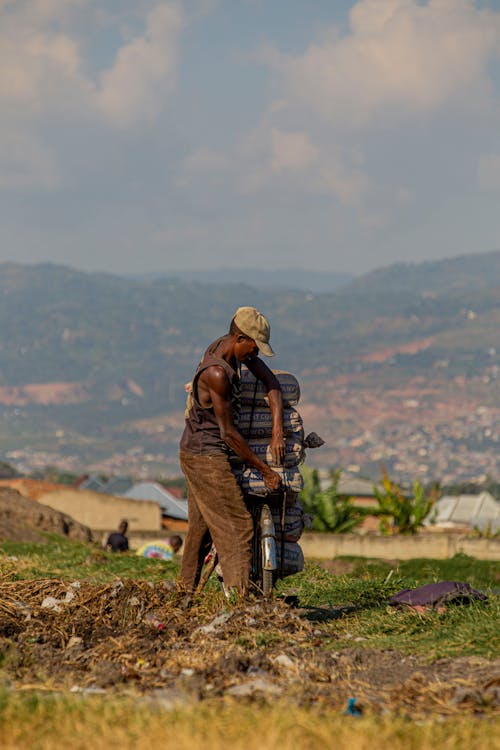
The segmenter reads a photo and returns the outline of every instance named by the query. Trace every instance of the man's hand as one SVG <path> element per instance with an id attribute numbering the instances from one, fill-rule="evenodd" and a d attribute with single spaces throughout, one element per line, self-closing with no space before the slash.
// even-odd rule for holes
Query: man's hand
<path id="1" fill-rule="evenodd" d="M 274 471 L 270 468 L 266 468 L 262 473 L 263 478 L 266 488 L 273 492 L 279 490 L 281 486 L 281 478 L 278 473 Z"/>
<path id="2" fill-rule="evenodd" d="M 270 449 L 272 460 L 274 465 L 278 466 L 282 466 L 284 462 L 285 450 L 285 441 L 282 435 L 273 436 L 270 443 Z"/>

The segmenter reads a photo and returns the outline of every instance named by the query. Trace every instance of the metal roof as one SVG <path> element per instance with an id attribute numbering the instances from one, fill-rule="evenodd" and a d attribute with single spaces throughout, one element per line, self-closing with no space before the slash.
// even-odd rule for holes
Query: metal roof
<path id="1" fill-rule="evenodd" d="M 89 477 L 79 484 L 79 489 L 84 489 L 93 491 L 98 492 L 102 492 L 105 483 L 96 476 L 90 475 Z"/>
<path id="2" fill-rule="evenodd" d="M 440 498 L 436 504 L 434 513 L 430 515 L 435 524 L 448 526 L 459 525 L 468 525 L 483 530 L 489 525 L 493 532 L 500 528 L 500 503 L 488 492 L 483 492 L 476 495 L 447 495 Z"/>
<path id="3" fill-rule="evenodd" d="M 346 477 L 342 475 L 341 476 L 338 483 L 337 492 L 339 495 L 369 497 L 375 497 L 374 490 L 374 486 L 380 487 L 379 483 L 374 481 L 356 477 Z M 320 478 L 320 486 L 321 490 L 328 489 L 332 484 L 332 480 L 331 476 Z"/>
<path id="4" fill-rule="evenodd" d="M 105 483 L 100 491 L 107 494 L 116 495 L 122 495 L 126 493 L 133 485 L 133 481 L 130 477 L 122 476 L 118 476 L 110 479 Z"/>
<path id="5" fill-rule="evenodd" d="M 128 491 L 123 494 L 123 497 L 139 500 L 149 500 L 157 502 L 159 504 L 163 514 L 171 518 L 182 520 L 188 520 L 187 501 L 176 498 L 172 495 L 162 486 L 155 482 L 146 482 L 135 483 Z"/>

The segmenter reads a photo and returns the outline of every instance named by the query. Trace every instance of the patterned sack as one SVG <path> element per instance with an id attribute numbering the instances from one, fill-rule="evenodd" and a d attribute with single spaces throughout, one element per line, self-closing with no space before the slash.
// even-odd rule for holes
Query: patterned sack
<path id="1" fill-rule="evenodd" d="M 302 534 L 305 525 L 303 509 L 298 501 L 294 506 L 286 507 L 284 523 L 285 537 L 285 542 L 298 542 Z M 275 528 L 276 539 L 279 544 L 281 542 L 282 516 L 280 507 L 272 505 L 271 510 L 272 517 Z"/>
<path id="2" fill-rule="evenodd" d="M 292 575 L 303 570 L 304 566 L 304 557 L 303 552 L 300 546 L 297 542 L 285 542 L 284 549 L 284 568 L 283 572 L 285 576 Z M 281 571 L 281 546 L 278 542 L 276 546 L 277 555 L 278 571 Z"/>
<path id="3" fill-rule="evenodd" d="M 271 438 L 272 434 L 272 416 L 269 406 L 265 405 L 256 405 L 252 412 L 251 404 L 242 404 L 238 424 L 238 428 L 245 439 L 260 438 Z M 285 436 L 298 435 L 302 438 L 304 434 L 303 424 L 301 416 L 297 410 L 292 407 L 283 408 L 283 428 Z"/>
<path id="4" fill-rule="evenodd" d="M 265 405 L 268 401 L 265 388 L 261 381 L 257 381 L 257 387 L 255 388 L 256 379 L 250 371 L 243 368 L 241 382 L 241 400 L 242 404 L 252 404 Z M 300 396 L 300 389 L 299 384 L 295 376 L 290 373 L 283 371 L 273 371 L 279 382 L 282 392 L 284 406 L 294 406 L 299 402 Z"/>
<path id="5" fill-rule="evenodd" d="M 257 469 L 250 467 L 244 468 L 240 465 L 233 465 L 232 470 L 243 492 L 258 495 L 267 495 L 268 492 L 261 474 Z M 272 469 L 282 477 L 282 482 L 285 488 L 288 492 L 297 494 L 303 489 L 303 477 L 298 467 L 286 468 L 279 467 Z"/>
<path id="6" fill-rule="evenodd" d="M 302 441 L 300 437 L 294 435 L 285 439 L 285 447 L 284 465 L 288 468 L 299 465 L 303 461 L 304 455 L 304 451 Z M 248 444 L 258 458 L 270 466 L 276 468 L 273 462 L 270 449 L 269 438 L 262 439 L 252 439 L 248 440 Z M 236 455 L 230 457 L 231 463 L 241 463 L 241 459 Z"/>

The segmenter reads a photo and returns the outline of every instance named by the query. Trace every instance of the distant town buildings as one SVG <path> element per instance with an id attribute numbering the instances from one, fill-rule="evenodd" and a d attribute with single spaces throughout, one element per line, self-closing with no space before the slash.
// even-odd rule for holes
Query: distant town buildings
<path id="1" fill-rule="evenodd" d="M 488 477 L 500 482 L 500 370 L 496 365 L 482 369 L 478 375 L 444 378 L 446 370 L 442 362 L 433 362 L 426 377 L 421 375 L 410 377 L 403 385 L 396 383 L 390 387 L 383 382 L 377 382 L 373 373 L 339 375 L 327 381 L 311 380 L 304 383 L 301 410 L 306 430 L 316 430 L 326 442 L 318 451 L 308 453 L 307 460 L 311 465 L 339 467 L 353 475 L 378 480 L 383 466 L 397 483 L 408 484 L 417 478 L 424 483 L 436 481 L 443 485 L 470 482 L 482 483 Z M 64 434 L 46 440 L 46 448 L 23 445 L 7 451 L 0 458 L 12 464 L 21 474 L 32 475 L 52 465 L 60 470 L 78 474 L 84 471 L 107 476 L 133 476 L 144 481 L 154 477 L 175 477 L 180 475 L 177 453 L 183 418 L 177 413 L 163 418 L 145 419 L 127 428 L 126 438 L 128 446 L 120 450 L 111 443 L 108 455 L 97 455 L 101 448 L 88 439 L 77 441 L 73 450 Z"/>

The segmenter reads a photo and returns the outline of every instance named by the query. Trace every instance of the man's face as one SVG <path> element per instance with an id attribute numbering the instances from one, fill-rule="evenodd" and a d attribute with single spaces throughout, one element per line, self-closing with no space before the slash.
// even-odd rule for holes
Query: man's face
<path id="1" fill-rule="evenodd" d="M 257 356 L 259 352 L 259 348 L 254 340 L 244 334 L 238 334 L 237 337 L 234 351 L 237 358 L 240 362 L 244 362 Z"/>

